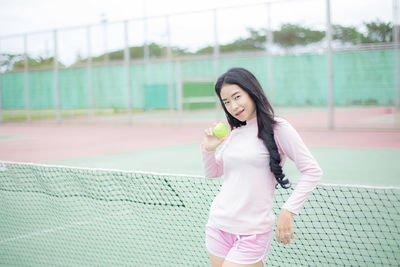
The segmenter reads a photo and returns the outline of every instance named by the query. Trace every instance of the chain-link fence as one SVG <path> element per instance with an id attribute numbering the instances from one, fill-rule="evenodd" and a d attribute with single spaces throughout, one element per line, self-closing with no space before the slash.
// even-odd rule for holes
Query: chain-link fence
<path id="1" fill-rule="evenodd" d="M 127 121 L 135 122 L 135 114 L 147 114 L 155 110 L 166 110 L 170 114 L 181 113 L 186 110 L 215 107 L 216 100 L 213 91 L 213 81 L 223 72 L 232 67 L 241 66 L 249 69 L 256 75 L 274 106 L 278 108 L 298 108 L 305 111 L 311 108 L 323 117 L 322 124 L 331 129 L 340 124 L 341 116 L 337 112 L 338 108 L 384 107 L 381 115 L 374 114 L 365 120 L 377 122 L 374 127 L 380 127 L 379 122 L 393 120 L 394 126 L 399 124 L 398 118 L 394 115 L 399 108 L 400 91 L 399 87 L 399 0 L 370 0 L 357 4 L 342 0 L 322 1 L 315 0 L 287 1 L 278 1 L 243 5 L 109 22 L 103 20 L 100 24 L 63 28 L 47 31 L 0 37 L 0 120 L 32 120 L 38 118 L 57 118 L 58 123 L 65 118 L 82 116 L 88 119 L 102 115 L 119 114 Z M 384 14 L 367 7 L 376 5 L 389 6 L 392 14 Z M 375 19 L 379 15 L 387 20 Z"/>

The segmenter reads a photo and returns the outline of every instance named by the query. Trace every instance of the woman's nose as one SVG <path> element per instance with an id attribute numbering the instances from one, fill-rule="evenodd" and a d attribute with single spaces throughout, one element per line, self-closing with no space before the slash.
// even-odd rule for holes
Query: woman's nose
<path id="1" fill-rule="evenodd" d="M 232 109 L 236 109 L 238 106 L 236 102 L 234 101 L 232 101 L 231 104 Z"/>

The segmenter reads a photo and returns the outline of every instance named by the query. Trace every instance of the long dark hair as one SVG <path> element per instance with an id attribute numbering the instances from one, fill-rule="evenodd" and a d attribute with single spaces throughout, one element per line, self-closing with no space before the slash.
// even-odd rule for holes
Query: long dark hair
<path id="1" fill-rule="evenodd" d="M 225 112 L 229 125 L 233 129 L 246 125 L 246 122 L 242 122 L 231 115 L 227 110 L 222 100 L 220 95 L 222 87 L 226 84 L 236 84 L 245 91 L 246 91 L 254 102 L 256 107 L 256 111 L 258 128 L 258 137 L 262 139 L 270 155 L 270 161 L 269 163 L 271 171 L 274 175 L 278 183 L 281 187 L 286 189 L 290 187 L 289 180 L 285 176 L 280 165 L 281 159 L 274 137 L 273 127 L 276 122 L 274 119 L 274 112 L 260 84 L 254 75 L 244 68 L 232 68 L 219 77 L 215 85 L 215 91 L 220 100 L 222 106 Z"/>

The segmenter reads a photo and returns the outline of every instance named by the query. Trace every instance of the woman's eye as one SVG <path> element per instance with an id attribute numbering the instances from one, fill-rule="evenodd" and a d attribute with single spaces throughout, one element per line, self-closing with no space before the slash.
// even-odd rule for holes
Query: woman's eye
<path id="1" fill-rule="evenodd" d="M 228 103 L 230 102 L 226 101 L 222 103 L 225 105 L 230 104 Z"/>
<path id="2" fill-rule="evenodd" d="M 234 97 L 236 98 L 234 99 L 239 99 L 240 97 L 240 95 L 238 95 Z"/>

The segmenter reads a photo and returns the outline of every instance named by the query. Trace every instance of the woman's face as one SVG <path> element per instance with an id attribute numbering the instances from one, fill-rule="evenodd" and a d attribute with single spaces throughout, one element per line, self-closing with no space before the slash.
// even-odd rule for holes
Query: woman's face
<path id="1" fill-rule="evenodd" d="M 234 117 L 242 122 L 250 120 L 256 117 L 256 107 L 254 102 L 248 93 L 236 84 L 224 84 L 221 89 L 220 95 L 223 103 L 228 112 Z"/>

